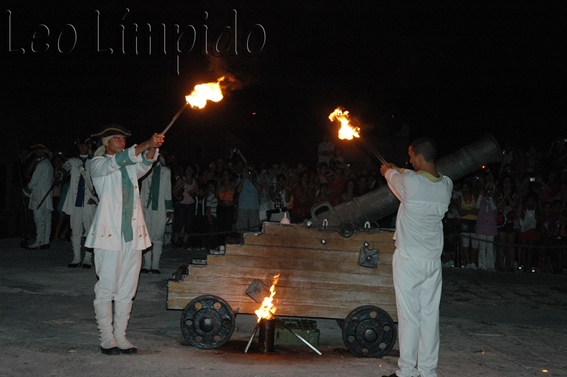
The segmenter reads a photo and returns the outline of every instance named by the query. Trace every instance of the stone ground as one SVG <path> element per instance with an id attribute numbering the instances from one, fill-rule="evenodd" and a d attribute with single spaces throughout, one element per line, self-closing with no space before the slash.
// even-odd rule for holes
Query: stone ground
<path id="1" fill-rule="evenodd" d="M 72 257 L 70 243 L 53 243 L 51 249 L 32 251 L 19 248 L 20 241 L 15 239 L 0 240 L 0 367 L 0 376 L 172 376 L 179 375 L 202 376 L 247 376 L 254 377 L 283 376 L 379 376 L 391 374 L 397 363 L 397 345 L 388 356 L 378 359 L 357 358 L 348 352 L 342 341 L 341 331 L 335 320 L 316 318 L 320 333 L 319 356 L 307 347 L 276 345 L 273 353 L 258 352 L 255 342 L 245 355 L 244 350 L 255 326 L 255 318 L 249 315 L 238 315 L 236 321 L 236 330 L 226 345 L 216 350 L 199 350 L 188 345 L 180 332 L 181 311 L 166 310 L 167 281 L 180 265 L 188 262 L 195 253 L 190 251 L 166 249 L 162 257 L 162 275 L 142 274 L 127 337 L 140 349 L 137 355 L 105 356 L 98 351 L 98 335 L 92 307 L 93 289 L 96 279 L 94 270 L 66 268 Z M 444 269 L 444 282 L 441 309 L 441 344 L 438 374 L 444 377 L 477 376 L 567 376 L 567 275 L 513 273 L 492 273 L 476 270 Z"/>

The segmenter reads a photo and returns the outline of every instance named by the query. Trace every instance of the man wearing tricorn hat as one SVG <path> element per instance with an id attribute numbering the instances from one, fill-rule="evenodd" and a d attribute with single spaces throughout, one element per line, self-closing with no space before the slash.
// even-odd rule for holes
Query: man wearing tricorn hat
<path id="1" fill-rule="evenodd" d="M 137 349 L 126 338 L 126 331 L 138 282 L 142 259 L 142 251 L 152 245 L 146 228 L 139 196 L 138 180 L 147 173 L 158 156 L 158 149 L 164 141 L 164 135 L 154 133 L 152 137 L 143 143 L 126 148 L 126 137 L 132 134 L 122 126 L 111 124 L 92 136 L 101 138 L 102 144 L 88 165 L 94 185 L 99 198 L 99 204 L 85 243 L 86 247 L 93 248 L 96 273 L 99 279 L 94 288 L 95 293 L 94 308 L 100 335 L 101 352 L 108 355 L 114 355 L 122 353 L 136 353 Z"/>
<path id="2" fill-rule="evenodd" d="M 97 200 L 87 163 L 92 157 L 90 151 L 90 145 L 93 141 L 89 138 L 84 141 L 77 139 L 76 144 L 79 152 L 79 156 L 68 159 L 56 174 L 56 179 L 61 180 L 66 174 L 70 174 L 70 185 L 62 210 L 70 216 L 70 225 L 72 232 L 71 239 L 74 257 L 72 261 L 67 267 L 74 268 L 78 267 L 82 264 L 82 268 L 91 268 L 92 262 L 92 252 L 86 251 L 81 263 L 81 240 L 84 234 L 90 229 L 96 208 Z"/>
<path id="3" fill-rule="evenodd" d="M 29 207 L 33 211 L 36 228 L 36 240 L 32 245 L 28 245 L 27 249 L 48 249 L 50 246 L 51 224 L 51 213 L 53 206 L 51 188 L 53 177 L 53 168 L 49 158 L 50 151 L 45 145 L 41 144 L 30 146 L 37 159 L 37 163 L 31 179 L 27 185 L 23 190 L 24 194 L 30 198 Z"/>

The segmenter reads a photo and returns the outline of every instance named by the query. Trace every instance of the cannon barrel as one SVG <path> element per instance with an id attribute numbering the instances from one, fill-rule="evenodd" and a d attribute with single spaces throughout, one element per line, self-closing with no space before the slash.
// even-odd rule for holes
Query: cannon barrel
<path id="1" fill-rule="evenodd" d="M 400 202 L 391 192 L 388 186 L 383 186 L 366 194 L 332 208 L 318 215 L 314 215 L 318 208 L 312 208 L 312 218 L 309 225 L 320 227 L 325 223 L 330 227 L 335 227 L 346 221 L 351 223 L 357 227 L 363 227 L 365 223 L 377 221 L 397 211 Z M 500 162 L 502 155 L 500 146 L 492 135 L 486 134 L 479 140 L 455 152 L 436 161 L 437 170 L 453 180 L 457 180 L 489 163 Z"/>

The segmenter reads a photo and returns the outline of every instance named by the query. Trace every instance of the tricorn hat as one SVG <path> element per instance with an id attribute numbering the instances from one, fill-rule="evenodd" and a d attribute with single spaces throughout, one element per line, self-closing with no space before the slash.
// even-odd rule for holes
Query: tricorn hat
<path id="1" fill-rule="evenodd" d="M 105 137 L 114 135 L 118 135 L 118 134 L 126 136 L 131 136 L 131 132 L 127 129 L 122 126 L 115 124 L 110 124 L 102 128 L 98 133 L 96 133 L 91 135 L 91 137 Z"/>
<path id="2" fill-rule="evenodd" d="M 50 149 L 43 144 L 38 143 L 31 146 L 30 147 L 31 150 L 38 148 L 43 149 L 45 152 L 49 157 L 50 158 L 52 157 L 52 153 Z"/>
<path id="3" fill-rule="evenodd" d="M 40 148 L 45 150 L 46 151 L 50 151 L 48 147 L 47 147 L 43 144 L 38 143 L 38 144 L 31 145 L 30 148 L 31 149 Z"/>
<path id="4" fill-rule="evenodd" d="M 89 137 L 85 139 L 80 138 L 76 138 L 74 142 L 74 144 L 78 145 L 82 144 L 85 145 L 89 145 L 93 144 L 93 139 L 90 137 Z"/>

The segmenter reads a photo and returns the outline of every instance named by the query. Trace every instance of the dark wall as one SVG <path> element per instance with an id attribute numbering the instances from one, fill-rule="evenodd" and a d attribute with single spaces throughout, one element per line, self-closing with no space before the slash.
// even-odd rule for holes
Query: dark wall
<path id="1" fill-rule="evenodd" d="M 20 230 L 18 228 L 18 223 L 23 217 L 23 204 L 21 196 L 21 190 L 18 177 L 16 159 L 17 154 L 15 146 L 10 146 L 4 155 L 9 157 L 0 161 L 0 238 L 6 238 L 19 237 Z"/>

